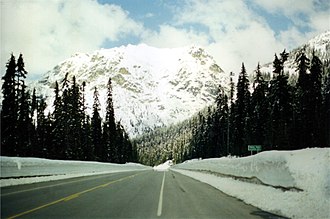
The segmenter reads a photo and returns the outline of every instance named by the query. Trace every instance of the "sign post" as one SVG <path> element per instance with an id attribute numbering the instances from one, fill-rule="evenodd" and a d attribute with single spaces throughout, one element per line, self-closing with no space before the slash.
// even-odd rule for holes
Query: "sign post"
<path id="1" fill-rule="evenodd" d="M 262 146 L 260 145 L 248 145 L 248 151 L 251 151 L 251 156 L 253 152 L 253 151 L 257 151 L 257 154 L 260 150 L 261 152 Z"/>

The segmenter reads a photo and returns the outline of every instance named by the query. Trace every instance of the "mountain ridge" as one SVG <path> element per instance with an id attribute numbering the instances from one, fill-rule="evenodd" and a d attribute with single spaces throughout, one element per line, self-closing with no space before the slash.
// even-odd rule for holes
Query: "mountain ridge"
<path id="1" fill-rule="evenodd" d="M 41 80 L 34 84 L 40 94 L 46 97 L 48 105 L 52 106 L 53 101 L 55 81 L 60 82 L 68 72 L 70 78 L 75 75 L 78 83 L 86 82 L 87 111 L 91 115 L 92 97 L 94 87 L 99 88 L 101 107 L 101 115 L 104 116 L 106 89 L 107 82 L 110 76 L 113 82 L 114 109 L 117 121 L 121 121 L 128 133 L 133 137 L 155 128 L 174 124 L 189 118 L 193 115 L 214 102 L 219 86 L 229 92 L 229 73 L 225 73 L 213 58 L 201 47 L 195 45 L 179 48 L 156 48 L 144 44 L 130 45 L 106 49 L 102 49 L 89 53 L 77 53 L 57 65 L 44 76 Z M 322 60 L 330 59 L 330 30 L 311 39 L 301 46 L 289 52 L 289 56 L 284 68 L 289 75 L 296 75 L 295 56 L 304 49 L 308 55 L 315 49 Z M 272 78 L 273 64 L 269 62 L 261 66 L 261 72 L 268 73 Z M 52 111 L 51 106 L 47 110 Z"/>
<path id="2" fill-rule="evenodd" d="M 312 38 L 305 43 L 290 51 L 288 51 L 289 55 L 287 60 L 284 64 L 284 70 L 289 76 L 296 75 L 297 75 L 295 60 L 297 56 L 300 52 L 304 51 L 308 57 L 311 57 L 313 52 L 315 52 L 318 57 L 323 61 L 328 60 L 330 60 L 330 30 L 328 30 Z M 273 62 L 271 61 L 261 66 L 261 72 L 268 73 L 269 73 L 271 78 L 273 74 Z"/>
<path id="3" fill-rule="evenodd" d="M 102 109 L 105 108 L 106 83 L 110 76 L 113 82 L 113 96 L 116 119 L 121 122 L 131 137 L 135 136 L 155 127 L 165 126 L 185 120 L 206 106 L 214 102 L 219 85 L 227 89 L 229 78 L 217 64 L 214 59 L 201 48 L 197 46 L 169 49 L 163 49 L 151 47 L 144 44 L 132 45 L 118 47 L 110 49 L 101 49 L 89 54 L 83 53 L 78 53 L 60 63 L 45 75 L 35 86 L 40 94 L 47 97 L 48 106 L 52 105 L 55 81 L 61 82 L 67 72 L 70 79 L 74 75 L 78 83 L 86 82 L 86 101 L 88 105 L 88 111 L 91 115 L 92 97 L 92 91 L 96 86 L 99 90 Z M 103 109 L 100 115 L 104 115 Z"/>

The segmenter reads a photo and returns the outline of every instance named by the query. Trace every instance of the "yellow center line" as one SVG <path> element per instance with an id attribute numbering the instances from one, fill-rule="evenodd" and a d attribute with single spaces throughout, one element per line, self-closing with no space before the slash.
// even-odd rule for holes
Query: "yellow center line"
<path id="1" fill-rule="evenodd" d="M 110 185 L 127 179 L 135 177 L 135 176 L 140 174 L 142 173 L 137 173 L 135 174 L 117 179 L 118 180 L 111 181 L 107 183 L 93 187 L 89 189 L 81 191 L 57 200 L 40 206 L 27 211 L 22 212 L 18 214 L 17 214 L 7 218 L 10 219 L 12 219 L 28 214 L 44 208 L 48 207 L 52 205 L 59 204 L 57 203 L 69 201 L 78 197 L 83 194 L 93 191 L 100 188 L 103 188 Z"/>

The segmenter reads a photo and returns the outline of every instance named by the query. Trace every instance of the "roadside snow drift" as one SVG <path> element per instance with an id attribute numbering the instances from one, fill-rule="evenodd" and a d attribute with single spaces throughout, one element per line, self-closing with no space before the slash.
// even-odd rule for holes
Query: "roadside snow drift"
<path id="1" fill-rule="evenodd" d="M 283 215 L 292 218 L 330 218 L 330 148 L 314 148 L 294 151 L 271 151 L 263 152 L 253 156 L 240 158 L 225 157 L 221 158 L 189 161 L 172 167 L 172 169 L 209 184 L 230 195 L 238 198 L 249 204 L 256 206 L 264 210 Z"/>
<path id="2" fill-rule="evenodd" d="M 173 161 L 172 160 L 168 160 L 162 164 L 158 165 L 159 166 L 154 166 L 153 169 L 155 171 L 168 171 L 169 168 L 173 165 Z"/>
<path id="3" fill-rule="evenodd" d="M 32 183 L 36 182 L 56 180 L 60 179 L 83 176 L 106 173 L 126 171 L 137 170 L 142 170 L 149 169 L 151 168 L 140 164 L 131 163 L 123 164 L 117 164 L 96 162 L 76 161 L 71 161 L 53 160 L 37 158 L 31 158 L 9 157 L 1 156 L 1 187 L 13 185 Z"/>

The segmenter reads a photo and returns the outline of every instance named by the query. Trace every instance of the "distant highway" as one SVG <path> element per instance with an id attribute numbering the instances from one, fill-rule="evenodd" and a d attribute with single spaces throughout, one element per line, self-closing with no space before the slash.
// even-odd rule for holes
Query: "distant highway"
<path id="1" fill-rule="evenodd" d="M 175 172 L 170 171 L 164 172 L 149 171 L 143 171 L 125 172 L 76 178 L 50 182 L 26 185 L 7 187 L 1 189 L 1 218 L 280 218 L 229 196 L 210 186 Z"/>

